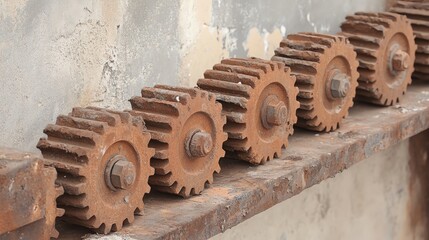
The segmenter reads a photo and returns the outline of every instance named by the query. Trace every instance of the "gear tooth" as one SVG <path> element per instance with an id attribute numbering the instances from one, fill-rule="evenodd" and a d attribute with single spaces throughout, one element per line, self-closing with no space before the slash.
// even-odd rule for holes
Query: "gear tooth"
<path id="1" fill-rule="evenodd" d="M 171 165 L 168 160 L 168 155 L 167 153 L 165 159 L 162 159 L 158 158 L 156 154 L 155 155 L 151 160 L 151 165 L 155 170 L 155 174 L 160 175 L 165 175 L 171 173 L 172 170 L 170 166 Z"/>
<path id="2" fill-rule="evenodd" d="M 394 82 L 397 77 L 391 74 L 385 76 L 385 67 L 380 59 L 384 58 L 388 48 L 393 46 L 385 46 L 390 43 L 389 36 L 393 36 L 397 32 L 401 31 L 408 40 L 410 44 L 409 49 L 414 49 L 410 23 L 405 19 L 397 14 L 391 13 L 360 13 L 347 17 L 345 22 L 341 25 L 343 35 L 347 36 L 354 47 L 359 61 L 359 85 L 356 91 L 356 99 L 380 105 L 389 105 L 396 96 L 404 84 L 400 84 L 394 89 L 388 86 L 383 82 L 389 79 Z M 407 83 L 411 78 L 412 67 L 410 67 L 405 76 Z M 409 51 L 411 60 L 415 58 L 413 51 Z M 383 93 L 385 97 L 380 97 Z"/>
<path id="3" fill-rule="evenodd" d="M 55 197 L 58 198 L 60 196 L 64 194 L 64 190 L 63 187 L 57 184 L 55 184 Z"/>
<path id="4" fill-rule="evenodd" d="M 286 47 L 280 47 L 282 48 L 277 48 L 275 51 L 275 55 L 274 59 L 277 59 L 279 63 L 280 62 L 284 64 L 286 64 L 280 59 L 284 59 L 282 58 L 277 58 L 280 57 L 288 57 L 296 59 L 311 61 L 315 62 L 320 61 L 320 56 L 321 58 L 322 54 L 318 52 L 308 51 L 304 51 Z"/>
<path id="5" fill-rule="evenodd" d="M 129 215 L 124 221 L 126 221 L 129 223 L 127 224 L 132 224 L 135 220 L 135 216 L 143 216 L 144 210 L 143 212 L 144 206 L 144 204 L 141 204 L 141 205 L 135 208 L 134 213 Z M 148 184 L 147 186 L 149 186 Z"/>
<path id="6" fill-rule="evenodd" d="M 82 130 L 74 128 L 56 125 L 52 124 L 48 124 L 46 128 L 45 127 L 44 132 L 48 137 L 57 138 L 62 138 L 64 141 L 65 139 L 64 143 L 68 143 L 71 141 L 81 146 L 90 147 L 94 146 L 97 139 L 97 134 L 91 131 L 86 130 Z"/>
<path id="7" fill-rule="evenodd" d="M 314 43 L 309 44 L 305 41 L 296 41 L 285 38 L 281 41 L 280 46 L 280 48 L 287 48 L 296 49 L 300 49 L 303 51 L 310 51 L 322 53 L 325 51 L 326 47 L 325 45 Z"/>
<path id="8" fill-rule="evenodd" d="M 239 66 L 251 69 L 257 69 L 262 70 L 265 74 L 269 72 L 269 71 L 273 71 L 275 67 L 275 64 L 261 59 L 253 58 L 245 58 L 247 59 L 241 58 L 233 58 L 229 59 L 225 59 L 220 62 L 223 64 L 225 64 Z"/>
<path id="9" fill-rule="evenodd" d="M 156 149 L 154 156 L 153 154 L 153 159 L 162 160 L 167 160 L 169 155 L 168 150 L 169 145 L 166 143 L 160 142 L 154 139 L 152 139 L 152 141 L 150 143 L 150 147 L 152 147 Z"/>
<path id="10" fill-rule="evenodd" d="M 85 119 L 68 116 L 63 115 L 59 115 L 61 116 L 58 116 L 56 121 L 56 125 L 62 126 L 79 129 L 82 130 L 86 130 L 94 132 L 99 134 L 103 134 L 106 126 L 106 123 L 102 122 Z"/>
<path id="11" fill-rule="evenodd" d="M 318 66 L 317 62 L 315 62 L 304 60 L 291 58 L 285 57 L 274 56 L 272 59 L 274 61 L 280 61 L 284 63 L 289 66 L 292 70 L 293 74 L 297 75 L 297 73 L 303 73 L 307 75 L 316 75 L 317 73 L 317 66 Z"/>
<path id="12" fill-rule="evenodd" d="M 124 222 L 120 221 L 122 222 L 118 222 L 113 224 L 112 225 L 111 231 L 114 232 L 120 231 L 123 227 Z"/>
<path id="13" fill-rule="evenodd" d="M 197 195 L 199 193 L 198 190 L 199 189 L 193 188 L 192 188 L 189 195 Z"/>
<path id="14" fill-rule="evenodd" d="M 179 192 L 178 195 L 182 196 L 184 198 L 188 198 L 189 196 L 189 194 L 187 194 L 186 189 L 185 187 L 182 187 Z"/>
<path id="15" fill-rule="evenodd" d="M 51 231 L 50 237 L 55 239 L 59 237 L 59 231 L 55 228 L 54 227 Z"/>
<path id="16" fill-rule="evenodd" d="M 193 188 L 187 187 L 185 187 L 181 188 L 185 190 L 182 192 L 181 190 L 181 193 L 182 197 L 187 198 L 189 198 L 191 196 L 191 192 Z"/>
<path id="17" fill-rule="evenodd" d="M 176 117 L 179 115 L 179 106 L 177 102 L 176 103 L 172 102 L 165 101 L 154 98 L 134 97 L 130 99 L 130 100 L 132 107 L 133 110 L 144 112 L 154 113 L 161 112 L 165 115 Z"/>
<path id="18" fill-rule="evenodd" d="M 61 208 L 57 208 L 55 211 L 55 215 L 58 217 L 62 217 L 64 215 L 65 211 L 65 210 Z"/>
<path id="19" fill-rule="evenodd" d="M 154 167 L 150 167 L 150 176 L 153 176 L 155 173 L 155 168 Z M 150 186 L 149 187 L 150 189 Z"/>
<path id="20" fill-rule="evenodd" d="M 247 138 L 248 136 L 248 134 L 244 131 L 245 129 L 245 125 L 243 124 L 228 124 L 224 126 L 224 131 L 226 131 L 229 139 L 233 139 L 242 140 Z"/>
<path id="21" fill-rule="evenodd" d="M 139 207 L 135 209 L 134 214 L 135 215 L 139 216 L 143 216 L 143 208 L 139 208 Z M 128 221 L 130 221 L 129 218 Z"/>
<path id="22" fill-rule="evenodd" d="M 329 37 L 325 36 L 327 35 L 318 34 L 307 32 L 303 32 L 301 33 L 291 34 L 287 36 L 287 39 L 293 41 L 303 41 L 307 43 L 308 45 L 315 44 L 321 45 L 327 47 L 331 47 L 334 41 L 333 38 Z"/>
<path id="23" fill-rule="evenodd" d="M 251 87 L 247 85 L 224 81 L 220 80 L 210 79 L 200 79 L 197 84 L 202 89 L 207 91 L 211 91 L 215 93 L 220 92 L 224 94 L 229 94 L 230 97 L 235 96 L 242 99 L 241 101 L 246 101 L 250 96 L 249 97 L 249 92 L 251 89 Z M 216 93 L 212 95 L 216 96 Z"/>
<path id="24" fill-rule="evenodd" d="M 245 73 L 250 70 L 240 66 L 234 66 L 229 68 L 233 69 L 231 71 L 209 70 L 205 71 L 204 76 L 205 79 L 216 80 L 230 83 L 235 84 L 241 84 L 249 86 L 254 89 L 258 76 L 248 75 Z M 200 88 L 202 87 L 198 85 Z"/>
<path id="25" fill-rule="evenodd" d="M 153 186 L 169 187 L 173 185 L 173 184 L 177 182 L 173 177 L 171 171 L 170 172 L 164 175 L 156 174 L 152 176 L 149 177 L 149 183 Z M 155 168 L 156 170 L 156 167 Z"/>
<path id="26" fill-rule="evenodd" d="M 216 95 L 212 93 L 208 92 L 208 95 L 209 101 L 213 102 L 220 110 L 222 109 L 222 105 L 219 103 L 217 103 L 216 99 Z"/>
<path id="27" fill-rule="evenodd" d="M 394 21 L 407 21 L 406 17 L 402 15 L 397 14 L 390 12 L 380 12 L 379 14 L 378 12 L 378 17 L 385 19 L 388 19 Z"/>
<path id="28" fill-rule="evenodd" d="M 106 234 L 110 232 L 111 232 L 112 225 L 110 224 L 104 223 L 103 222 L 99 228 L 95 230 L 96 232 L 102 234 Z"/>
<path id="29" fill-rule="evenodd" d="M 84 194 L 87 189 L 86 188 L 86 181 L 81 177 L 75 177 L 71 175 L 61 173 L 62 169 L 58 167 L 59 175 L 57 179 L 57 183 L 61 185 L 64 189 L 65 193 L 60 199 L 65 199 L 67 198 L 67 194 L 71 195 L 76 196 Z M 79 206 L 86 206 L 86 204 L 82 202 Z M 83 199 L 79 199 L 80 202 Z M 76 207 L 79 204 L 75 204 Z"/>
<path id="30" fill-rule="evenodd" d="M 108 109 L 101 109 L 98 111 L 106 112 L 117 117 L 114 117 L 119 120 L 120 120 L 121 123 L 132 123 L 133 118 L 129 112 L 120 111 Z"/>
<path id="31" fill-rule="evenodd" d="M 322 122 L 321 122 L 320 118 L 318 118 L 317 116 L 307 121 L 306 122 L 307 125 L 311 127 L 316 127 L 320 126 Z"/>
<path id="32" fill-rule="evenodd" d="M 216 167 L 214 172 L 216 173 L 220 173 L 221 169 L 220 165 L 218 164 Z M 213 181 L 213 177 L 211 180 L 212 180 L 210 183 L 214 182 Z"/>
<path id="33" fill-rule="evenodd" d="M 381 38 L 385 35 L 386 28 L 385 26 L 371 20 L 375 18 L 373 17 L 352 15 L 347 17 L 347 21 L 343 22 L 341 25 L 342 32 L 344 32 L 351 42 L 354 39 L 347 35 L 348 34 L 360 34 L 364 36 L 368 39 L 374 39 L 373 42 L 377 41 L 376 38 Z M 379 18 L 376 19 L 380 20 Z"/>
<path id="34" fill-rule="evenodd" d="M 88 207 L 89 203 L 84 193 L 75 194 L 67 192 L 56 200 L 60 206 L 67 206 L 76 208 L 81 209 Z M 62 181 L 61 184 L 63 183 Z"/>
<path id="35" fill-rule="evenodd" d="M 58 172 L 58 175 L 63 174 L 68 176 L 72 178 L 75 177 L 80 177 L 86 174 L 86 170 L 84 166 L 84 165 L 76 163 L 72 161 L 66 161 L 69 160 L 68 156 L 56 155 L 55 155 L 50 152 L 45 152 L 45 154 L 42 150 L 42 152 L 46 157 L 45 162 L 51 166 L 55 167 Z M 62 161 L 58 161 L 51 159 L 55 157 L 57 157 L 62 159 Z M 52 158 L 50 159 L 47 158 Z"/>
<path id="36" fill-rule="evenodd" d="M 72 117 L 81 118 L 89 120 L 97 121 L 106 123 L 110 126 L 115 126 L 121 120 L 116 116 L 111 114 L 106 111 L 99 108 L 92 107 L 88 107 L 86 108 L 73 108 L 73 109 L 70 115 Z"/>
<path id="37" fill-rule="evenodd" d="M 251 145 L 247 138 L 243 139 L 240 139 L 228 138 L 228 140 L 223 143 L 225 150 L 233 151 L 248 152 L 251 147 Z M 229 132 L 228 135 L 229 137 Z"/>
<path id="38" fill-rule="evenodd" d="M 218 64 L 214 65 L 212 70 L 208 70 L 207 73 L 206 78 L 209 78 L 210 74 L 213 74 L 213 70 L 216 71 L 219 71 L 229 73 L 241 74 L 250 76 L 255 77 L 259 79 L 264 72 L 262 69 L 245 67 L 240 65 L 222 64 Z M 250 80 L 248 84 L 252 87 L 254 87 L 254 82 Z M 223 78 L 219 80 L 225 80 L 225 78 Z"/>
<path id="39" fill-rule="evenodd" d="M 147 87 L 142 89 L 141 93 L 143 98 L 148 99 L 157 99 L 166 103 L 170 102 L 175 103 L 179 103 L 183 105 L 186 105 L 192 96 L 190 94 L 179 91 L 177 90 L 180 88 L 172 88 L 174 87 L 167 88 L 163 85 L 158 85 L 153 88 L 149 88 Z"/>
<path id="40" fill-rule="evenodd" d="M 181 93 L 188 94 L 191 98 L 195 98 L 201 92 L 196 88 L 189 88 L 173 86 L 165 85 L 155 85 L 155 88 L 159 89 L 163 89 L 172 91 Z"/>
<path id="41" fill-rule="evenodd" d="M 52 160 L 59 156 L 64 158 L 75 164 L 83 164 L 88 161 L 87 154 L 88 149 L 84 147 L 74 144 L 67 142 L 54 141 L 49 139 L 41 138 L 38 143 L 37 148 L 39 148 L 44 156 L 46 156 L 45 158 Z"/>
<path id="42" fill-rule="evenodd" d="M 89 212 L 89 208 L 78 208 L 70 206 L 61 206 L 65 209 L 65 213 L 63 219 L 68 220 L 73 223 L 73 222 L 82 221 L 84 226 L 90 226 L 89 222 L 91 222 L 90 220 L 94 219 L 96 217 L 90 213 Z"/>

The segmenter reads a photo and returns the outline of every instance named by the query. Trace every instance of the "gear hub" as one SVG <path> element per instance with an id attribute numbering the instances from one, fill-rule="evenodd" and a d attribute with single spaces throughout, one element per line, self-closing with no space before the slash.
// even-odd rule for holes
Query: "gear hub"
<path id="1" fill-rule="evenodd" d="M 214 66 L 212 70 L 207 70 L 204 74 L 204 79 L 200 79 L 197 84 L 200 88 L 214 93 L 217 99 L 223 106 L 223 112 L 228 119 L 224 129 L 228 134 L 228 139 L 224 144 L 224 149 L 228 151 L 226 155 L 256 164 L 262 164 L 280 154 L 283 147 L 288 145 L 288 136 L 293 133 L 293 125 L 297 122 L 296 113 L 299 104 L 296 100 L 298 90 L 294 86 L 295 78 L 290 75 L 290 70 L 281 63 L 253 58 L 247 59 L 226 59 Z"/>
<path id="2" fill-rule="evenodd" d="M 416 46 L 414 40 L 413 32 L 410 21 L 404 16 L 392 13 L 368 13 L 360 12 L 346 18 L 346 21 L 341 25 L 342 35 L 346 36 L 354 46 L 359 62 L 359 85 L 357 91 L 357 99 L 379 105 L 386 106 L 392 105 L 399 102 L 402 98 L 406 91 L 407 87 L 411 82 L 411 75 L 414 70 L 413 63 L 415 59 Z"/>
<path id="3" fill-rule="evenodd" d="M 55 167 L 58 173 L 57 182 L 64 188 L 65 192 L 58 200 L 58 205 L 65 208 L 64 220 L 90 228 L 97 232 L 106 234 L 111 231 L 117 231 L 121 229 L 124 223 L 130 223 L 134 221 L 134 214 L 141 214 L 143 207 L 143 196 L 150 191 L 147 178 L 154 173 L 154 169 L 150 166 L 150 158 L 154 155 L 154 150 L 148 147 L 150 135 L 145 129 L 143 120 L 128 113 L 112 111 L 98 108 L 74 108 L 71 114 L 67 116 L 62 115 L 57 118 L 56 124 L 49 124 L 44 131 L 48 137 L 40 139 L 38 146 L 47 162 Z"/>
<path id="4" fill-rule="evenodd" d="M 219 160 L 225 154 L 221 144 L 226 140 L 227 136 L 223 129 L 226 120 L 222 113 L 222 106 L 216 102 L 213 94 L 194 88 L 184 88 L 159 85 L 152 88 L 142 88 L 141 97 L 134 97 L 130 100 L 133 110 L 131 114 L 142 117 L 145 121 L 148 129 L 152 136 L 151 145 L 156 148 L 155 156 L 151 159 L 151 164 L 155 169 L 156 174 L 149 179 L 151 186 L 157 190 L 187 197 L 201 193 L 206 185 L 213 182 L 213 174 L 220 172 Z"/>
<path id="5" fill-rule="evenodd" d="M 428 30 L 429 22 L 429 3 L 421 1 L 420 2 L 414 1 L 415 2 L 407 1 L 397 1 L 390 11 L 399 14 L 407 16 L 407 17 L 411 24 L 415 37 L 415 41 L 417 45 L 417 50 L 415 56 L 413 78 L 418 79 L 427 80 L 429 75 L 429 28 Z M 411 59 L 406 62 L 406 56 L 411 57 L 405 50 L 402 54 L 398 53 L 398 56 L 396 57 L 395 64 L 398 69 L 405 69 L 401 71 L 403 71 L 409 68 L 408 64 L 412 65 L 413 61 Z M 401 62 L 406 64 L 404 66 Z M 406 53 L 407 55 L 403 54 Z"/>
<path id="6" fill-rule="evenodd" d="M 271 60 L 282 62 L 291 68 L 291 74 L 297 77 L 296 85 L 299 89 L 298 100 L 301 106 L 297 112 L 298 118 L 298 126 L 315 131 L 330 131 L 338 128 L 343 118 L 347 116 L 349 108 L 353 105 L 358 76 L 358 63 L 353 47 L 344 37 L 339 36 L 311 33 L 300 33 L 288 35 L 280 44 L 280 47 L 275 50 L 275 55 Z"/>

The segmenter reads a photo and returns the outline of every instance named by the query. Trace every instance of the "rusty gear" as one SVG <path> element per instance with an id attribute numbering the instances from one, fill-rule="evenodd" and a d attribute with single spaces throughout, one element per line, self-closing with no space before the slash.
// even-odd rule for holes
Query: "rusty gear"
<path id="1" fill-rule="evenodd" d="M 342 32 L 341 34 L 349 38 L 357 53 L 360 64 L 358 69 L 360 74 L 359 85 L 357 91 L 357 99 L 364 101 L 385 106 L 393 105 L 401 100 L 406 91 L 407 87 L 411 82 L 411 75 L 414 69 L 413 65 L 416 47 L 414 42 L 413 31 L 410 23 L 405 16 L 392 13 L 357 13 L 354 15 L 348 16 L 345 21 L 341 26 Z"/>
<path id="2" fill-rule="evenodd" d="M 143 88 L 141 92 L 142 97 L 133 97 L 130 101 L 133 109 L 132 114 L 140 116 L 145 120 L 148 130 L 152 136 L 150 145 L 156 149 L 155 155 L 151 160 L 151 164 L 155 169 L 155 175 L 150 177 L 149 182 L 153 188 L 161 191 L 188 197 L 202 192 L 206 184 L 211 184 L 213 180 L 213 174 L 220 172 L 219 159 L 225 155 L 221 144 L 226 140 L 227 136 L 223 129 L 226 119 L 221 113 L 221 105 L 216 102 L 213 94 L 193 88 L 183 88 L 158 85 L 152 88 Z"/>
<path id="3" fill-rule="evenodd" d="M 416 35 L 415 41 L 417 45 L 416 57 L 414 65 L 415 70 L 413 74 L 413 78 L 428 80 L 429 72 L 429 3 L 421 1 L 419 2 L 414 2 L 398 1 L 389 11 L 407 16 L 407 17 L 411 23 L 415 37 Z"/>
<path id="4" fill-rule="evenodd" d="M 139 214 L 143 209 L 143 196 L 151 190 L 148 184 L 148 178 L 154 171 L 150 164 L 150 157 L 154 155 L 154 150 L 147 147 L 150 139 L 150 134 L 146 132 L 141 118 L 132 116 L 128 113 L 112 111 L 98 108 L 74 108 L 71 114 L 67 116 L 62 115 L 58 117 L 55 125 L 51 124 L 45 128 L 44 132 L 49 137 L 40 139 L 38 146 L 47 162 L 55 167 L 58 173 L 57 183 L 64 187 L 65 194 L 58 198 L 58 204 L 65 209 L 64 220 L 90 228 L 97 232 L 104 234 L 121 229 L 124 223 L 130 223 L 134 221 L 134 213 Z"/>
<path id="5" fill-rule="evenodd" d="M 54 188 L 50 187 L 47 187 L 47 194 L 46 201 L 50 204 L 51 208 L 47 208 L 45 214 L 47 230 L 50 232 L 50 238 L 59 238 L 59 232 L 55 227 L 56 219 L 63 216 L 65 212 L 63 208 L 56 207 L 57 205 L 57 199 L 65 193 L 63 187 L 56 183 L 57 175 L 56 169 L 50 166 L 45 166 L 45 172 L 50 172 L 46 177 L 50 184 L 44 186 L 50 186 L 54 185 Z"/>
<path id="6" fill-rule="evenodd" d="M 280 155 L 282 148 L 288 145 L 288 136 L 293 133 L 293 126 L 297 120 L 296 113 L 299 103 L 296 99 L 299 90 L 294 87 L 295 78 L 290 76 L 289 69 L 282 63 L 252 58 L 247 59 L 226 59 L 215 65 L 212 70 L 204 72 L 204 79 L 200 79 L 197 84 L 200 88 L 214 93 L 217 99 L 223 106 L 223 112 L 227 117 L 227 123 L 224 129 L 228 134 L 229 139 L 224 144 L 224 149 L 228 151 L 228 155 L 256 164 L 262 164 L 271 159 Z"/>
<path id="7" fill-rule="evenodd" d="M 280 43 L 280 47 L 275 51 L 275 55 L 271 60 L 281 61 L 291 68 L 292 75 L 296 76 L 296 85 L 299 89 L 298 100 L 300 103 L 300 108 L 297 112 L 298 118 L 298 126 L 316 131 L 324 131 L 328 132 L 338 128 L 343 118 L 347 117 L 349 108 L 353 105 L 353 99 L 356 93 L 357 81 L 359 75 L 357 71 L 358 66 L 358 62 L 352 45 L 348 43 L 345 37 L 312 33 L 299 33 L 290 35 Z"/>
<path id="8" fill-rule="evenodd" d="M 49 166 L 45 166 L 40 158 L 33 154 L 25 153 L 12 149 L 4 148 L 0 148 L 0 200 L 4 205 L 0 211 L 0 239 L 44 239 L 57 238 L 59 234 L 55 227 L 55 221 L 57 217 L 61 217 L 64 213 L 64 209 L 57 208 L 56 199 L 64 193 L 63 188 L 55 183 L 57 174 L 54 168 Z"/>

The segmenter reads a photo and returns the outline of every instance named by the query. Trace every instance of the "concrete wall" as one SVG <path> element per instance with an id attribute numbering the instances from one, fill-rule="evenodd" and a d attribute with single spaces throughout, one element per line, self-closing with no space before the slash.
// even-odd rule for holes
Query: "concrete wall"
<path id="1" fill-rule="evenodd" d="M 99 106 L 123 109 L 129 107 L 127 100 L 134 95 L 138 95 L 142 86 L 151 86 L 157 83 L 176 85 L 193 86 L 204 71 L 223 58 L 251 56 L 270 58 L 283 35 L 299 31 L 336 32 L 345 15 L 358 11 L 379 11 L 385 8 L 385 0 L 367 0 L 355 1 L 333 0 L 186 0 L 179 1 L 163 0 L 143 0 L 139 1 L 121 0 L 0 0 L 0 115 L 2 119 L 0 126 L 0 145 L 36 152 L 35 146 L 46 124 L 54 121 L 57 115 L 67 113 L 75 106 Z"/>
<path id="2" fill-rule="evenodd" d="M 212 238 L 212 240 L 250 240 L 254 239 L 311 240 L 331 240 L 336 239 L 359 240 L 424 240 L 429 239 L 428 207 L 429 203 L 429 164 L 428 160 L 429 146 L 429 130 L 409 140 L 404 141 L 357 164 L 334 178 L 325 181 L 304 191 L 300 194 L 273 207 L 228 230 Z"/>

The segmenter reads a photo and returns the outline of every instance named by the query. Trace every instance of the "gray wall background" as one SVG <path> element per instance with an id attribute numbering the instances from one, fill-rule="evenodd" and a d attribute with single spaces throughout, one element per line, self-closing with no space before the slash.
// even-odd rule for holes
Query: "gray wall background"
<path id="1" fill-rule="evenodd" d="M 163 0 L 91 0 L 0 0 L 0 115 L 2 119 L 0 126 L 0 145 L 37 152 L 36 145 L 47 123 L 52 123 L 58 114 L 67 114 L 75 106 L 97 106 L 121 109 L 129 108 L 127 100 L 132 96 L 138 94 L 143 86 L 151 86 L 157 83 L 176 85 L 193 86 L 204 71 L 223 58 L 253 56 L 269 59 L 284 35 L 300 31 L 312 31 L 324 33 L 335 33 L 346 15 L 358 11 L 382 11 L 385 7 L 385 1 L 363 0 L 359 1 L 345 0 L 183 0 L 179 1 Z"/>

